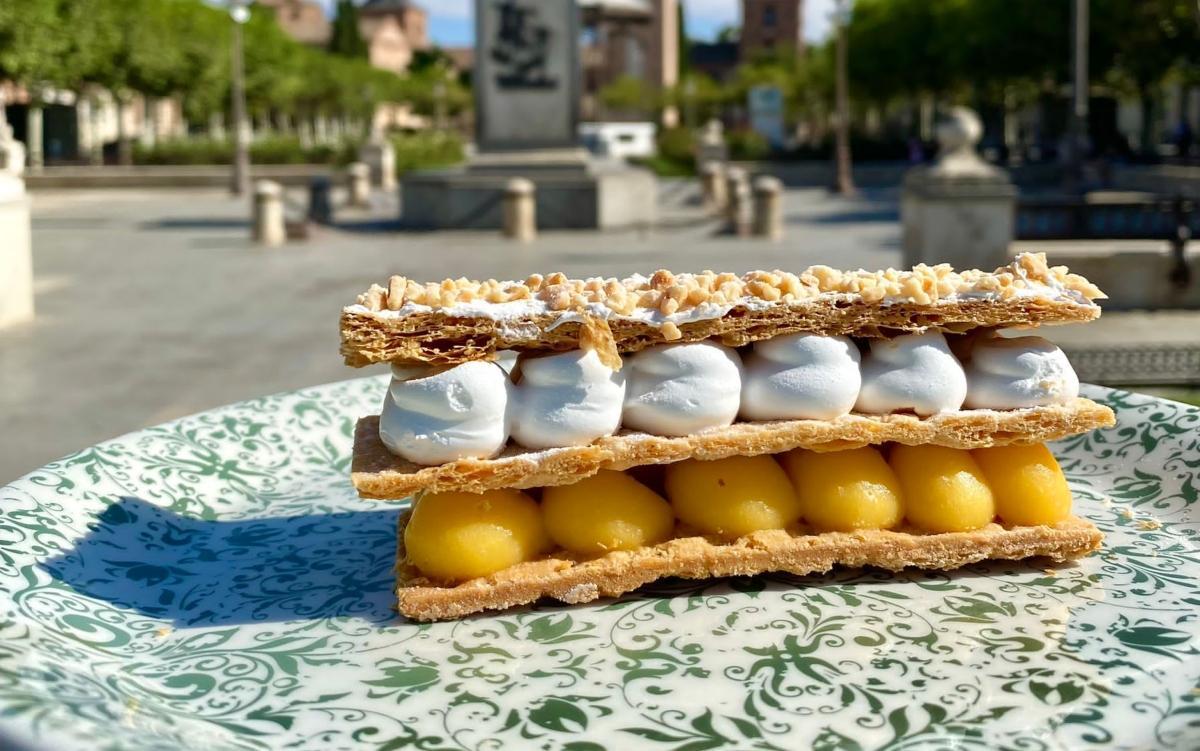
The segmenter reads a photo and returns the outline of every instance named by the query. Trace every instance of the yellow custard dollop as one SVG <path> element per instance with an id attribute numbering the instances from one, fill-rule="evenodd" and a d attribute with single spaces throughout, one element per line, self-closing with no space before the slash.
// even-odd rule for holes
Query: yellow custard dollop
<path id="1" fill-rule="evenodd" d="M 503 489 L 478 494 L 451 492 L 424 495 L 415 502 L 412 515 L 404 531 L 404 541 L 409 561 L 427 576 L 446 581 L 459 581 L 487 575 L 522 562 L 536 559 L 552 548 L 538 504 L 531 496 L 517 490 Z"/>
<path id="2" fill-rule="evenodd" d="M 819 453 L 802 449 L 794 450 L 781 456 L 781 461 L 795 488 L 802 506 L 804 519 L 818 532 L 887 529 L 897 526 L 904 517 L 903 496 L 899 480 L 877 449 L 869 446 L 855 449 Z"/>
<path id="3" fill-rule="evenodd" d="M 615 550 L 628 550 L 655 544 L 670 538 L 674 530 L 675 520 L 671 506 L 654 491 L 623 472 L 604 470 L 593 476 L 571 485 L 546 487 L 542 497 L 542 511 L 549 537 L 559 546 L 574 553 L 592 555 Z"/>
<path id="4" fill-rule="evenodd" d="M 978 449 L 972 452 L 993 492 L 997 514 L 1005 525 L 1029 526 L 1054 524 L 1066 519 L 1071 513 L 1071 494 L 1066 480 L 1054 456 L 1044 444 L 1018 445 Z"/>
<path id="5" fill-rule="evenodd" d="M 668 465 L 665 474 L 666 493 L 679 520 L 701 532 L 729 537 L 737 537 L 765 529 L 783 529 L 797 522 L 801 514 L 801 506 L 788 476 L 771 456 L 736 456 L 713 461 L 688 460 Z"/>
<path id="6" fill-rule="evenodd" d="M 929 445 L 914 446 L 894 445 L 889 456 L 889 463 L 899 479 L 905 501 L 907 520 L 924 532 L 963 532 L 979 529 L 992 522 L 997 513 L 993 494 L 980 468 L 969 451 Z"/>

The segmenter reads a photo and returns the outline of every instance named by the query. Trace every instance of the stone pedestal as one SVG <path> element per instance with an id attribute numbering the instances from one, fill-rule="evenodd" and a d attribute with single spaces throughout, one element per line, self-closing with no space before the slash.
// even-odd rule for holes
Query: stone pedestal
<path id="1" fill-rule="evenodd" d="M 24 175 L 26 161 L 23 143 L 12 139 L 10 130 L 6 123 L 0 120 L 0 177 L 5 175 L 20 179 Z"/>
<path id="2" fill-rule="evenodd" d="M 23 181 L 7 172 L 0 170 L 0 329 L 31 320 L 34 315 L 34 308 L 29 197 L 25 194 Z"/>
<path id="3" fill-rule="evenodd" d="M 364 144 L 359 151 L 359 159 L 370 168 L 371 183 L 384 191 L 390 191 L 396 188 L 396 173 L 395 150 L 391 143 L 380 136 Z"/>
<path id="4" fill-rule="evenodd" d="M 977 268 L 990 270 L 1008 263 L 1008 249 L 1015 236 L 1015 215 L 1017 191 L 1006 172 L 984 162 L 974 151 L 982 131 L 978 117 L 969 109 L 958 107 L 938 127 L 937 134 L 942 153 L 934 166 L 913 168 L 905 175 L 901 200 L 905 265 L 950 263 L 957 269 Z"/>
<path id="5" fill-rule="evenodd" d="M 613 229 L 653 223 L 656 217 L 657 185 L 654 175 L 647 170 L 612 161 L 588 159 L 580 149 L 556 149 L 479 155 L 464 168 L 407 173 L 401 181 L 402 220 L 405 227 L 420 229 L 501 229 L 503 225 L 503 201 L 507 184 L 513 177 L 526 179 L 534 183 L 537 221 L 540 229 Z"/>

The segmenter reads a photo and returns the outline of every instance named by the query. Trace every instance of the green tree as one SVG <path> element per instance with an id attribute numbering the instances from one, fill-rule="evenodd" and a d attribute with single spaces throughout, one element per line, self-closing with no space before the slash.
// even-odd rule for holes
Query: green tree
<path id="1" fill-rule="evenodd" d="M 599 99 L 605 107 L 613 111 L 640 116 L 648 116 L 657 110 L 661 105 L 658 94 L 642 78 L 626 75 L 622 75 L 599 91 Z"/>
<path id="2" fill-rule="evenodd" d="M 368 47 L 361 35 L 359 28 L 359 20 L 357 8 L 351 0 L 338 0 L 329 45 L 329 49 L 332 53 L 351 58 L 366 58 L 368 54 Z"/>
<path id="3" fill-rule="evenodd" d="M 0 2 L 0 79 L 10 79 L 29 86 L 36 96 L 37 86 L 58 84 L 66 73 L 64 53 L 67 47 L 65 36 L 60 29 L 57 0 L 24 0 L 20 2 Z M 0 94 L 0 122 L 5 121 L 5 102 Z"/>
<path id="4" fill-rule="evenodd" d="M 1154 105 L 1160 84 L 1172 73 L 1193 73 L 1200 62 L 1200 18 L 1194 0 L 1094 0 L 1093 5 L 1093 34 L 1103 40 L 1096 52 L 1108 58 L 1099 60 L 1101 71 L 1107 70 L 1109 81 L 1125 92 L 1139 96 L 1142 113 L 1142 129 L 1139 140 L 1142 151 L 1151 152 L 1158 141 L 1154 128 Z"/>

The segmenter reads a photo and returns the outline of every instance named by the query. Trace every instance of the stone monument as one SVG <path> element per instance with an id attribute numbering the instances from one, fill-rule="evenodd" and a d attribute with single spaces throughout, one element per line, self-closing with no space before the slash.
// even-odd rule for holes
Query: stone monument
<path id="1" fill-rule="evenodd" d="M 1005 171 L 985 162 L 974 150 L 982 134 L 981 122 L 974 112 L 964 107 L 953 107 L 938 125 L 936 133 L 940 148 L 939 156 L 934 166 L 913 168 L 905 175 L 901 200 L 901 211 L 905 265 L 948 263 L 959 269 L 970 268 L 992 269 L 1008 263 L 1009 247 L 1015 236 L 1016 189 Z"/>
<path id="2" fill-rule="evenodd" d="M 652 173 L 619 162 L 592 158 L 578 143 L 578 112 L 580 91 L 578 4 L 567 0 L 476 0 L 476 48 L 473 82 L 476 100 L 476 153 L 464 167 L 410 173 L 401 180 L 402 216 L 404 226 L 429 229 L 450 228 L 501 229 L 505 190 L 511 178 L 526 178 L 535 184 L 537 226 L 544 229 L 585 229 L 622 227 L 654 222 L 658 190 Z"/>
<path id="3" fill-rule="evenodd" d="M 396 160 L 394 147 L 378 129 L 373 129 L 371 136 L 359 149 L 359 160 L 369 165 L 372 184 L 384 191 L 392 191 L 396 186 Z"/>
<path id="4" fill-rule="evenodd" d="M 30 320 L 34 314 L 30 219 L 30 205 L 21 176 L 25 168 L 24 151 L 20 143 L 12 139 L 7 123 L 0 119 L 0 328 Z"/>
<path id="5" fill-rule="evenodd" d="M 710 162 L 725 162 L 728 158 L 728 147 L 725 139 L 721 120 L 711 119 L 705 125 L 698 143 L 696 162 L 702 166 Z"/>

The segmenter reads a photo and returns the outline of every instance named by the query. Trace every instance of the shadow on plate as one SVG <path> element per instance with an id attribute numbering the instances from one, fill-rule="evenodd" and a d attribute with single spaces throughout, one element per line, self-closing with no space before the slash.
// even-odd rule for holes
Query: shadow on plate
<path id="1" fill-rule="evenodd" d="M 99 515 L 73 550 L 39 564 L 54 577 L 86 596 L 155 617 L 172 620 L 178 628 L 354 616 L 374 624 L 395 620 L 393 589 L 398 509 L 228 521 L 212 521 L 183 517 L 139 498 L 123 497 Z"/>

